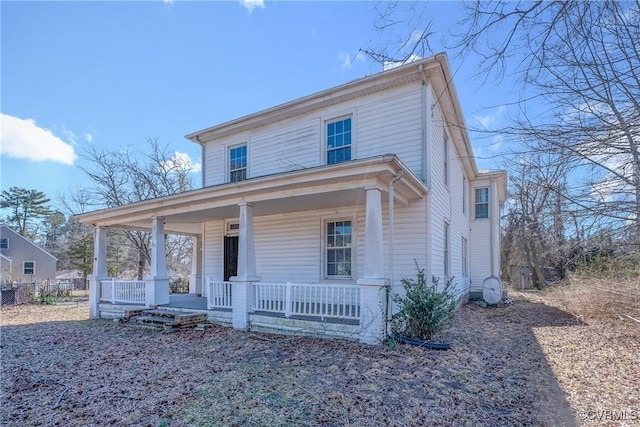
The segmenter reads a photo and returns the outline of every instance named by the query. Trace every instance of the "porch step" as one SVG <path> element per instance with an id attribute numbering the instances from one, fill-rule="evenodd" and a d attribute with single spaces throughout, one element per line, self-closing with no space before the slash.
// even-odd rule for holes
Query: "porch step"
<path id="1" fill-rule="evenodd" d="M 176 330 L 180 328 L 191 327 L 199 325 L 207 322 L 207 317 L 206 313 L 201 313 L 189 312 L 165 309 L 151 309 L 147 310 L 142 310 L 129 318 L 130 324 L 138 326 L 143 326 L 147 329 L 155 328 L 159 330 L 168 332 Z"/>

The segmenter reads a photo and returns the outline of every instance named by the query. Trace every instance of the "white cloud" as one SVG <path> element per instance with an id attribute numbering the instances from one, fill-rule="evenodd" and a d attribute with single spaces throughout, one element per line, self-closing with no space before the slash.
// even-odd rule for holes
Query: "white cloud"
<path id="1" fill-rule="evenodd" d="M 340 69 L 348 69 L 353 66 L 355 62 L 364 62 L 366 56 L 360 52 L 359 52 L 353 57 L 348 53 L 341 51 L 338 55 L 340 62 Z"/>
<path id="2" fill-rule="evenodd" d="M 163 3 L 167 5 L 173 5 L 174 1 L 175 0 L 163 0 Z"/>
<path id="3" fill-rule="evenodd" d="M 506 106 L 502 105 L 494 112 L 490 114 L 482 116 L 476 115 L 472 116 L 474 120 L 481 125 L 482 129 L 487 130 L 491 129 L 494 125 L 498 124 L 502 121 L 507 110 Z"/>
<path id="4" fill-rule="evenodd" d="M 500 149 L 502 145 L 505 141 L 505 139 L 503 135 L 496 135 L 493 139 L 491 145 L 491 149 L 494 151 L 496 151 Z"/>
<path id="5" fill-rule="evenodd" d="M 69 142 L 71 142 L 72 145 L 77 145 L 77 137 L 72 131 L 68 130 L 63 126 L 61 131 Z"/>
<path id="6" fill-rule="evenodd" d="M 49 161 L 72 165 L 77 158 L 72 145 L 65 142 L 61 139 L 53 134 L 50 130 L 37 126 L 35 120 L 31 119 L 21 119 L 13 116 L 0 113 L 1 124 L 0 143 L 0 153 L 9 157 L 25 159 L 36 162 Z"/>
<path id="7" fill-rule="evenodd" d="M 163 168 L 168 171 L 174 169 L 188 170 L 188 171 L 193 173 L 197 173 L 201 171 L 201 163 L 194 163 L 188 154 L 175 151 L 174 156 L 163 164 Z"/>
<path id="8" fill-rule="evenodd" d="M 91 143 L 93 140 L 93 135 L 90 133 L 85 133 L 84 137 L 85 141 Z"/>
<path id="9" fill-rule="evenodd" d="M 349 54 L 344 52 L 340 52 L 338 56 L 339 59 L 341 64 L 340 66 L 342 69 L 346 69 L 351 68 L 352 64 L 351 58 Z"/>
<path id="10" fill-rule="evenodd" d="M 247 9 L 250 15 L 255 8 L 259 8 L 264 9 L 265 7 L 264 0 L 239 0 L 241 5 Z"/>

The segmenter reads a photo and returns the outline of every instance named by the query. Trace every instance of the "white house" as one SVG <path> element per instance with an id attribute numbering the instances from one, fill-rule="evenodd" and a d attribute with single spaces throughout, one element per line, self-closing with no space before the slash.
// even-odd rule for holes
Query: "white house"
<path id="1" fill-rule="evenodd" d="M 148 306 L 170 304 L 164 246 L 164 233 L 193 236 L 195 248 L 190 292 L 203 295 L 212 319 L 227 319 L 237 329 L 314 329 L 333 335 L 354 336 L 368 343 L 383 339 L 388 306 L 386 284 L 399 293 L 401 277 L 416 277 L 416 262 L 431 277 L 453 277 L 461 299 L 481 289 L 484 278 L 500 275 L 499 217 L 501 204 L 506 199 L 506 174 L 501 171 L 482 172 L 477 170 L 446 54 L 440 54 L 187 135 L 188 139 L 202 146 L 203 185 L 201 189 L 81 215 L 79 221 L 95 225 L 95 259 L 90 301 L 92 317 L 99 317 L 105 302 L 139 302 Z M 150 277 L 142 283 L 108 281 L 106 273 L 106 227 L 122 227 L 151 230 L 154 242 Z"/>
<path id="2" fill-rule="evenodd" d="M 2 283 L 25 283 L 42 282 L 47 280 L 55 281 L 57 258 L 52 255 L 47 251 L 4 224 L 0 224 L 0 267 Z"/>

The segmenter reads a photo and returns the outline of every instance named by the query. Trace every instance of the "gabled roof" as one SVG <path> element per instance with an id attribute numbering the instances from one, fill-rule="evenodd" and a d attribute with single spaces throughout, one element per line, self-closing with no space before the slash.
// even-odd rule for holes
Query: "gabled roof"
<path id="1" fill-rule="evenodd" d="M 52 259 L 57 260 L 57 258 L 47 251 L 30 240 L 20 234 L 5 224 L 3 222 L 0 226 L 0 236 L 6 237 L 7 230 L 12 236 L 11 238 L 16 238 L 21 239 L 26 242 L 30 244 L 34 249 L 38 250 L 52 258 Z M 11 242 L 8 247 L 11 248 Z"/>
<path id="2" fill-rule="evenodd" d="M 446 53 L 440 53 L 435 55 L 375 74 L 276 106 L 186 135 L 185 138 L 202 145 L 216 139 L 270 124 L 354 99 L 408 83 L 417 81 L 430 82 L 448 126 L 460 158 L 468 175 L 473 179 L 479 174 L 475 162 L 466 125 L 453 79 Z"/>

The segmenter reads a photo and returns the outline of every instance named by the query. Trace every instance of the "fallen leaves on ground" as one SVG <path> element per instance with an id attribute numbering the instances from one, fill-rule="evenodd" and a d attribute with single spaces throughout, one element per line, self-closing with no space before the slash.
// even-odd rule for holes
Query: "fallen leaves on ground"
<path id="1" fill-rule="evenodd" d="M 632 411 L 639 410 L 640 367 L 638 361 L 639 328 L 631 322 L 605 323 L 583 321 L 564 309 L 555 308 L 552 294 L 514 294 L 514 303 L 500 308 L 482 308 L 474 304 L 465 305 L 457 314 L 455 326 L 441 336 L 453 345 L 451 350 L 440 351 L 398 344 L 372 346 L 350 341 L 285 336 L 242 332 L 217 325 L 204 331 L 184 330 L 174 334 L 153 333 L 108 320 L 89 320 L 87 303 L 63 305 L 3 307 L 0 313 L 2 368 L 1 424 L 8 426 L 290 426 L 384 426 L 471 425 L 482 426 L 607 424 L 607 419 L 595 419 L 598 409 Z M 622 425 L 614 420 L 608 425 Z"/>

